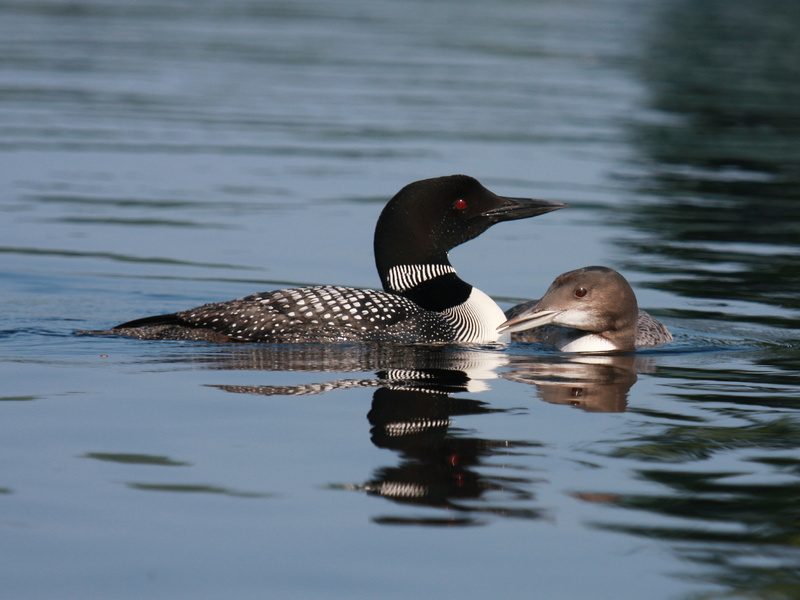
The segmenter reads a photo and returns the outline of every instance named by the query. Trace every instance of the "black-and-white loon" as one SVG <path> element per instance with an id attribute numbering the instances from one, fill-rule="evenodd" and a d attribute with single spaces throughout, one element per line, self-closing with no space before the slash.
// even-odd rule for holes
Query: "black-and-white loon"
<path id="1" fill-rule="evenodd" d="M 303 287 L 265 292 L 226 302 L 208 304 L 176 313 L 152 316 L 123 323 L 109 330 L 83 333 L 129 336 L 142 339 L 163 339 L 283 343 L 290 342 L 387 341 L 405 343 L 469 342 L 484 343 L 506 340 L 510 337 L 497 331 L 506 318 L 501 308 L 487 295 L 459 278 L 448 259 L 448 250 L 476 237 L 498 222 L 532 217 L 562 208 L 564 204 L 540 200 L 504 197 L 494 194 L 473 178 L 462 174 L 414 182 L 404 187 L 385 206 L 376 225 L 374 244 L 375 261 L 385 291 L 333 286 Z"/>
<path id="2" fill-rule="evenodd" d="M 512 333 L 512 341 L 545 343 L 565 352 L 627 352 L 637 348 L 662 344 L 672 341 L 673 337 L 666 327 L 646 312 L 638 309 L 637 299 L 630 285 L 624 277 L 612 269 L 600 266 L 591 266 L 565 273 L 557 277 L 540 300 L 517 305 L 506 312 L 508 319 L 499 327 L 502 333 Z"/>

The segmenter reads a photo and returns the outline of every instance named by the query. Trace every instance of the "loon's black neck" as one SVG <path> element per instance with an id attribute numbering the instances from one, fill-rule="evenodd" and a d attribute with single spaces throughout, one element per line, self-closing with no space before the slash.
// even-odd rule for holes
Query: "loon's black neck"
<path id="1" fill-rule="evenodd" d="M 448 248 L 442 249 L 426 232 L 424 227 L 412 227 L 404 226 L 403 219 L 399 217 L 388 219 L 385 210 L 381 217 L 376 231 L 374 248 L 376 265 L 384 290 L 409 297 L 411 292 L 420 285 L 442 277 L 451 282 L 455 279 L 463 285 L 467 285 L 458 278 L 448 258 Z M 415 292 L 414 296 L 427 295 L 423 292 Z"/>
<path id="2" fill-rule="evenodd" d="M 399 265 L 392 267 L 385 277 L 381 276 L 385 290 L 404 296 L 425 309 L 439 312 L 462 304 L 467 301 L 473 289 L 471 285 L 459 278 L 454 269 L 449 263 L 445 264 L 431 264 Z"/>

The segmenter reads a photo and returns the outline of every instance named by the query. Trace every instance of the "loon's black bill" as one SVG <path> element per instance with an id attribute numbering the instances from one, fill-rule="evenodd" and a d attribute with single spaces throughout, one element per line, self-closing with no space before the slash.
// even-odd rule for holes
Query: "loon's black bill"
<path id="1" fill-rule="evenodd" d="M 533 311 L 527 311 L 517 316 L 502 323 L 496 330 L 500 333 L 511 333 L 536 328 L 550 323 L 565 311 L 559 310 L 535 310 Z"/>
<path id="2" fill-rule="evenodd" d="M 498 206 L 494 207 L 482 213 L 482 216 L 494 218 L 498 221 L 514 220 L 528 218 L 540 215 L 569 206 L 563 203 L 543 200 L 524 198 L 498 197 L 503 202 Z"/>

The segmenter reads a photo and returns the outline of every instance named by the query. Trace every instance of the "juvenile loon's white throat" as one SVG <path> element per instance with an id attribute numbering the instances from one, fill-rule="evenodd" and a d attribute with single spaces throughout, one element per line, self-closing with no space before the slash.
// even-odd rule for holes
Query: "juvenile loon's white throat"
<path id="1" fill-rule="evenodd" d="M 564 352 L 585 353 L 612 352 L 620 350 L 616 345 L 609 340 L 601 336 L 593 334 L 586 334 L 562 344 L 558 344 L 558 349 Z"/>

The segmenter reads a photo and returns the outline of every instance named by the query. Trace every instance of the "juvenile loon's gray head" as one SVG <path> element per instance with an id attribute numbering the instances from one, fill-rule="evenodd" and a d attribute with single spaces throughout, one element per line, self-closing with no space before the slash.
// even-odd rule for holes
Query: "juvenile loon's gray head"
<path id="1" fill-rule="evenodd" d="M 591 266 L 565 273 L 556 278 L 542 298 L 534 305 L 510 318 L 497 329 L 504 333 L 513 333 L 550 324 L 585 332 L 587 336 L 583 344 L 569 345 L 568 351 L 631 351 L 635 349 L 639 311 L 635 294 L 626 279 L 613 269 L 600 266 Z M 570 334 L 569 339 L 573 344 L 577 337 Z"/>
<path id="2" fill-rule="evenodd" d="M 476 237 L 498 222 L 528 218 L 563 208 L 565 204 L 540 200 L 499 196 L 488 190 L 475 179 L 464 175 L 453 175 L 414 182 L 404 187 L 387 203 L 380 216 L 375 230 L 374 247 L 376 265 L 385 290 L 402 293 L 427 276 L 449 275 L 457 279 L 448 259 L 448 252 L 453 248 Z M 413 266 L 405 281 L 407 288 L 402 284 L 398 285 L 398 278 L 390 275 L 394 267 Z M 423 268 L 430 265 L 437 265 L 428 272 Z"/>

